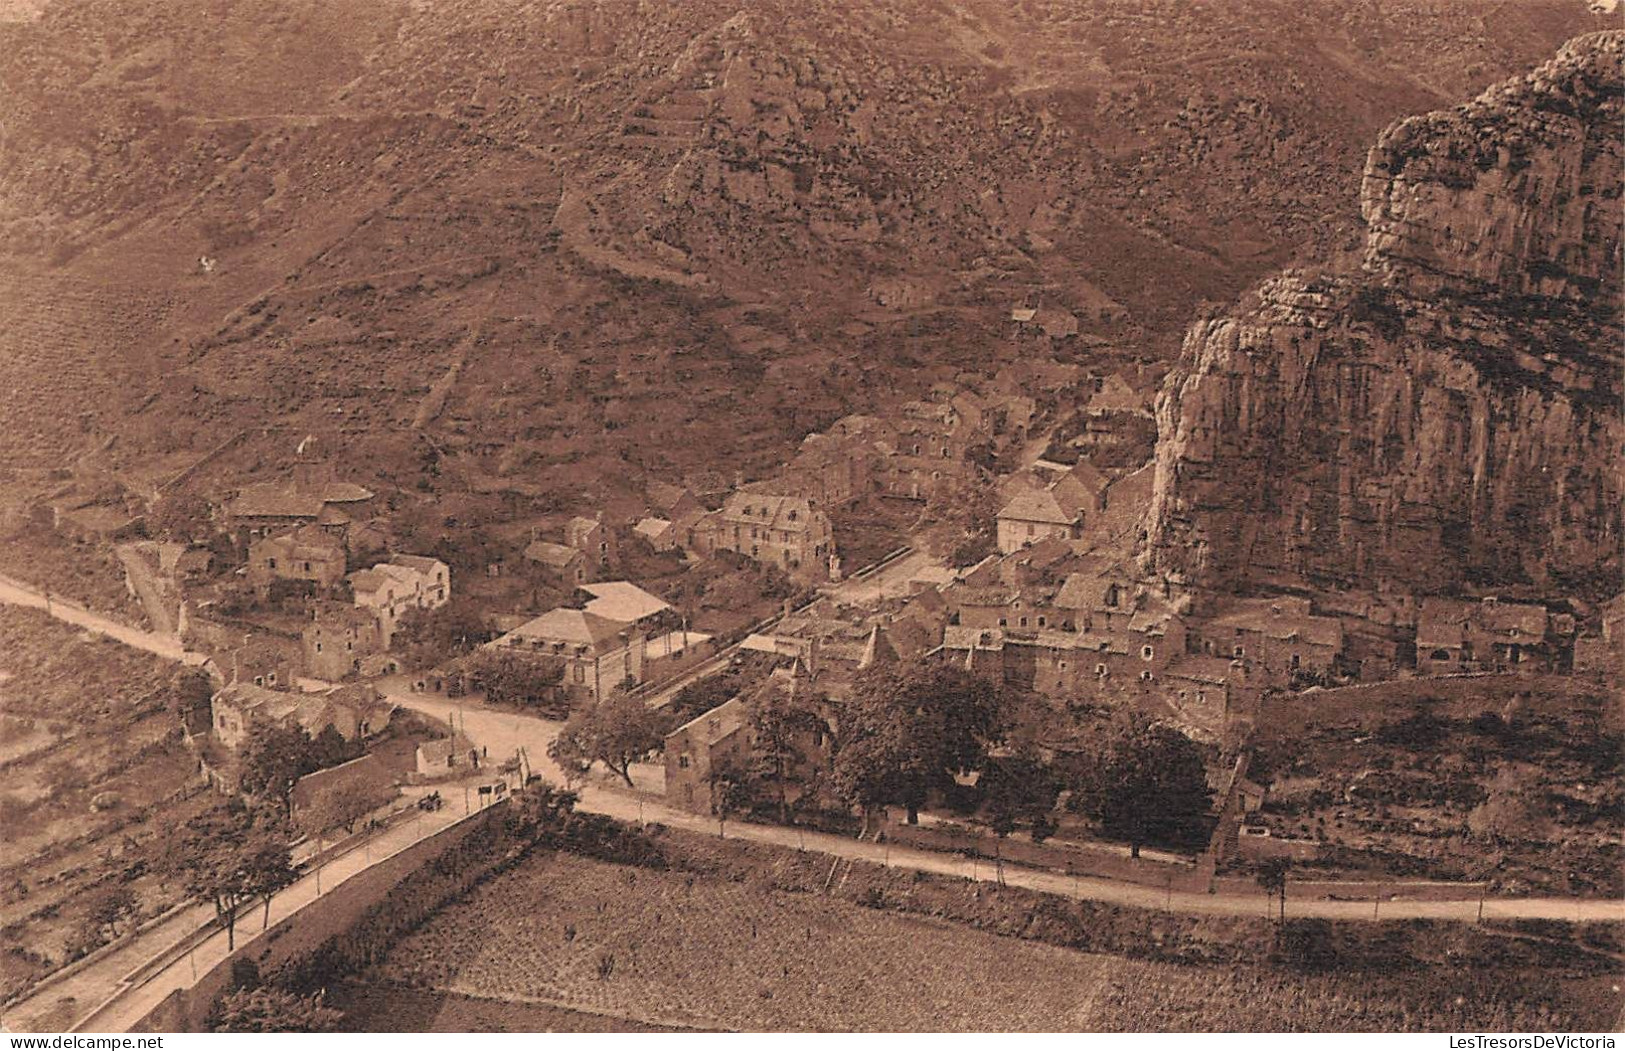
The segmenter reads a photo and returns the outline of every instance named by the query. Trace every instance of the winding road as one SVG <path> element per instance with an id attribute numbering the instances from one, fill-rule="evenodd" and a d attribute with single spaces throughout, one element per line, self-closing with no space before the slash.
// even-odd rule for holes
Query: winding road
<path id="1" fill-rule="evenodd" d="M 174 989 L 186 987 L 226 954 L 224 932 L 212 931 L 213 910 L 202 906 L 181 910 L 70 977 L 48 980 L 23 999 L 5 1008 L 3 1023 L 8 1029 L 123 1031 Z M 1372 901 L 1289 900 L 1289 916 L 1350 920 L 1428 919 L 1473 922 L 1480 918 L 1625 922 L 1625 901 L 1559 898 L 1479 899 L 1475 888 L 1463 887 L 1463 896 L 1453 900 L 1408 900 L 1389 896 L 1375 918 Z M 389 698 L 404 707 L 457 725 L 472 741 L 503 760 L 522 751 L 532 771 L 557 784 L 564 780 L 546 754 L 562 723 L 489 707 L 470 697 L 458 700 L 406 690 L 404 680 L 385 680 L 379 684 Z M 1198 893 L 1005 865 L 1004 883 L 1077 899 L 1208 915 L 1266 915 L 1272 904 L 1262 893 Z M 727 836 L 788 848 L 812 850 L 837 857 L 981 881 L 997 879 L 989 861 L 779 826 L 730 821 Z M 0 602 L 47 610 L 53 617 L 163 657 L 197 667 L 206 657 L 186 650 L 177 637 L 135 629 L 0 576 Z M 600 776 L 580 788 L 580 808 L 630 822 L 652 822 L 703 834 L 718 834 L 715 820 L 666 806 L 656 794 L 626 791 Z M 435 815 L 394 825 L 367 844 L 325 864 L 322 878 L 331 886 L 463 816 L 452 791 L 451 805 Z M 272 899 L 272 922 L 295 912 L 316 897 L 316 878 L 313 872 Z M 259 931 L 247 915 L 238 930 L 239 941 L 251 940 Z"/>

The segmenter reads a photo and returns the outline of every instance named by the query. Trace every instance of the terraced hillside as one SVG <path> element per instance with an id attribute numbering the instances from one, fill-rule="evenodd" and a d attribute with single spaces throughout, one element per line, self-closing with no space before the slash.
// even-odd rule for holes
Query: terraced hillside
<path id="1" fill-rule="evenodd" d="M 0 83 L 10 106 L 0 167 L 0 270 L 50 274 L 49 287 L 6 281 L 21 334 L 5 336 L 5 422 L 25 432 L 6 460 L 37 467 L 95 434 L 118 435 L 113 465 L 131 477 L 173 471 L 241 428 L 255 432 L 225 473 L 277 465 L 299 431 L 324 430 L 382 484 L 431 493 L 506 490 L 526 500 L 600 476 L 623 495 L 645 474 L 726 461 L 748 475 L 837 411 L 883 407 L 963 368 L 985 369 L 1012 301 L 1030 295 L 1077 309 L 1090 333 L 1150 359 L 1165 358 L 1200 300 L 1224 299 L 1304 246 L 1341 246 L 1354 226 L 1359 162 L 1371 137 L 1393 117 L 1430 108 L 1534 62 L 1597 19 L 1569 0 L 1538 0 L 1488 11 L 1473 0 L 1409 0 L 1404 4 L 1243 0 L 1233 3 L 940 0 L 903 17 L 883 2 L 637 4 L 450 0 L 436 4 L 54 0 L 33 16 L 0 20 Z M 428 389 L 446 376 L 437 411 L 418 420 Z M 54 302 L 76 328 L 40 329 Z M 78 307 L 80 281 L 108 300 Z"/>

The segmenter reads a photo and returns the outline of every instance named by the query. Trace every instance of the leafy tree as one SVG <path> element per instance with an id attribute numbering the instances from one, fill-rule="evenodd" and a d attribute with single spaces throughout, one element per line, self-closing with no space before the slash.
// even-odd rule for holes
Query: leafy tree
<path id="1" fill-rule="evenodd" d="M 1000 699 L 995 687 L 961 670 L 941 665 L 913 666 L 906 668 L 884 663 L 859 674 L 850 695 L 836 710 L 840 734 L 832 778 L 837 793 L 849 803 L 867 809 L 890 805 L 903 806 L 912 825 L 933 791 L 947 791 L 955 773 L 980 767 L 990 744 L 998 739 L 1002 718 Z"/>
<path id="2" fill-rule="evenodd" d="M 1277 924 L 1284 923 L 1284 910 L 1288 876 L 1290 869 L 1290 859 L 1283 857 L 1270 857 L 1262 863 L 1256 876 L 1256 881 L 1270 897 L 1279 897 L 1280 909 Z"/>
<path id="3" fill-rule="evenodd" d="M 1057 829 L 1053 814 L 1062 785 L 1058 775 L 1037 759 L 1021 756 L 991 758 L 984 768 L 978 783 L 982 798 L 982 810 L 995 836 L 995 858 L 999 882 L 1003 883 L 1002 842 L 1010 834 L 1025 825 L 1035 843 L 1048 838 Z"/>
<path id="4" fill-rule="evenodd" d="M 471 652 L 492 637 L 479 610 L 468 601 L 458 599 L 434 609 L 410 609 L 402 617 L 395 633 L 392 645 L 401 655 L 406 666 L 415 669 L 433 668 L 451 659 Z"/>
<path id="5" fill-rule="evenodd" d="M 169 863 L 181 878 L 188 897 L 213 905 L 218 919 L 228 932 L 228 948 L 234 949 L 235 923 L 240 907 L 265 894 L 274 892 L 272 885 L 286 878 L 288 854 L 280 835 L 241 805 L 227 805 L 202 814 L 185 824 L 170 847 Z"/>
<path id="6" fill-rule="evenodd" d="M 273 986 L 261 986 L 253 988 L 243 988 L 224 996 L 215 1007 L 210 1028 L 215 1032 L 256 1033 L 289 1032 L 331 1032 L 339 1030 L 344 1018 L 343 1012 L 326 1005 L 323 993 L 304 997 Z"/>
<path id="7" fill-rule="evenodd" d="M 472 689 L 483 691 L 491 703 L 540 708 L 547 714 L 564 715 L 564 706 L 559 697 L 564 668 L 561 661 L 499 650 L 482 650 L 470 658 L 466 672 Z"/>
<path id="8" fill-rule="evenodd" d="M 825 700 L 820 696 L 809 696 L 772 679 L 746 694 L 744 701 L 752 745 L 751 761 L 747 772 L 750 785 L 756 792 L 771 792 L 778 807 L 781 822 L 788 824 L 791 818 L 787 789 L 796 769 L 804 760 L 803 749 L 808 738 L 828 733 L 828 727 L 818 710 Z"/>
<path id="9" fill-rule="evenodd" d="M 621 777 L 629 787 L 633 785 L 628 768 L 661 748 L 667 728 L 667 718 L 627 692 L 617 689 L 594 704 L 582 708 L 571 714 L 557 738 L 549 746 L 547 754 L 568 772 L 583 776 L 594 762 L 600 762 Z"/>
<path id="10" fill-rule="evenodd" d="M 732 756 L 721 758 L 712 765 L 707 779 L 710 792 L 711 813 L 718 818 L 719 838 L 725 836 L 725 824 L 728 819 L 750 810 L 754 796 L 750 773 L 746 766 Z"/>
<path id="11" fill-rule="evenodd" d="M 361 741 L 347 739 L 330 723 L 310 739 L 307 764 L 314 770 L 326 769 L 358 758 L 366 751 Z"/>
<path id="12" fill-rule="evenodd" d="M 284 815 L 291 815 L 292 791 L 299 778 L 318 769 L 312 738 L 302 727 L 271 723 L 261 723 L 253 727 L 240 755 L 239 785 L 246 793 L 278 802 Z"/>
<path id="13" fill-rule="evenodd" d="M 1190 844 L 1202 829 L 1211 804 L 1204 763 L 1196 744 L 1175 729 L 1134 713 L 1116 723 L 1092 765 L 1076 787 L 1072 803 L 1097 821 L 1107 834 L 1128 841 L 1135 858 L 1145 843 Z"/>
<path id="14" fill-rule="evenodd" d="M 246 856 L 249 884 L 254 893 L 261 898 L 264 907 L 262 930 L 268 928 L 271 899 L 276 893 L 297 881 L 299 875 L 291 862 L 291 855 L 288 846 L 278 838 L 263 834 L 256 837 L 247 845 Z"/>
<path id="15" fill-rule="evenodd" d="M 88 946 L 99 945 L 115 939 L 122 933 L 121 926 L 134 917 L 138 907 L 138 901 L 131 888 L 123 884 L 115 884 L 97 890 L 88 902 L 81 932 L 83 942 Z"/>

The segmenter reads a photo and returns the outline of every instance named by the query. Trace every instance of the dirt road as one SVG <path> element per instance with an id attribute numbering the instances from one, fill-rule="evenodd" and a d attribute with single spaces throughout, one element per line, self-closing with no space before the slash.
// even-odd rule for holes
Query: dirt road
<path id="1" fill-rule="evenodd" d="M 53 595 L 49 596 L 32 586 L 0 575 L 0 602 L 45 610 L 58 620 L 79 626 L 114 639 L 132 647 L 192 666 L 200 666 L 208 660 L 205 655 L 186 651 L 178 635 L 140 630 L 118 622 Z"/>
<path id="2" fill-rule="evenodd" d="M 1189 913 L 1225 915 L 1265 915 L 1271 904 L 1262 892 L 1213 894 L 1173 890 L 1099 878 L 1069 876 L 1006 865 L 1005 883 L 1075 898 Z M 945 875 L 992 882 L 997 876 L 989 861 L 771 825 L 730 820 L 726 827 L 727 836 Z M 511 756 L 522 746 L 530 758 L 534 772 L 561 784 L 557 769 L 546 758 L 546 750 L 562 724 L 515 713 L 491 711 L 465 701 L 453 701 L 428 695 L 391 693 L 392 701 L 442 719 L 458 718 L 460 726 L 474 742 L 486 745 L 493 761 Z M 640 797 L 606 785 L 607 779 L 580 788 L 580 808 L 626 821 L 658 822 L 670 827 L 711 834 L 719 831 L 714 819 L 673 808 L 646 794 Z M 1484 902 L 1484 919 L 1522 918 L 1625 921 L 1625 902 L 1558 898 L 1491 899 Z M 1376 919 L 1477 920 L 1479 902 L 1476 888 L 1465 887 L 1457 900 L 1383 900 L 1376 911 Z M 1294 900 L 1288 891 L 1288 916 L 1352 920 L 1373 920 L 1372 901 Z"/>

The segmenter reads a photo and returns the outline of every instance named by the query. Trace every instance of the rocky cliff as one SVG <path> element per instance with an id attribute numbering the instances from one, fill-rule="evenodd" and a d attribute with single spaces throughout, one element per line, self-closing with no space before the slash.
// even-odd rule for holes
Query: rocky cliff
<path id="1" fill-rule="evenodd" d="M 1419 592 L 1461 586 L 1609 593 L 1618 590 L 1622 483 L 1621 356 L 1621 120 L 1625 118 L 1625 32 L 1578 37 L 1538 71 L 1492 88 L 1467 106 L 1400 121 L 1384 133 L 1368 157 L 1360 201 L 1368 229 L 1363 263 L 1316 273 L 1291 272 L 1264 282 L 1231 313 L 1193 325 L 1159 399 L 1159 446 L 1148 558 L 1158 569 L 1210 587 L 1243 588 L 1265 583 L 1392 586 Z"/>

